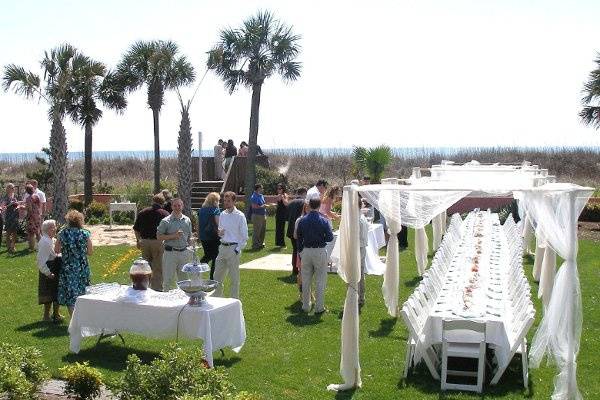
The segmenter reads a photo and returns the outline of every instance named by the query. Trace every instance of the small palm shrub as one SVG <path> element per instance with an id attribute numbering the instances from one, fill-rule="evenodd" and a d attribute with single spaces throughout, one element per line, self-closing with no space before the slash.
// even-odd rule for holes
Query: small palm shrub
<path id="1" fill-rule="evenodd" d="M 101 373 L 96 369 L 89 366 L 88 362 L 84 362 L 83 364 L 76 362 L 75 364 L 66 366 L 59 369 L 59 371 L 65 380 L 66 382 L 65 393 L 75 395 L 80 400 L 84 400 L 93 399 L 99 396 L 101 392 L 103 377 Z"/>
<path id="2" fill-rule="evenodd" d="M 30 400 L 36 398 L 36 393 L 43 381 L 49 378 L 48 368 L 41 361 L 41 353 L 36 349 L 29 347 L 25 348 L 10 344 L 4 343 L 0 343 L 0 392 L 7 400 Z"/>
<path id="3" fill-rule="evenodd" d="M 277 194 L 277 185 L 281 183 L 287 185 L 287 179 L 282 175 L 277 172 L 257 165 L 256 168 L 256 182 L 262 184 L 265 194 Z"/>

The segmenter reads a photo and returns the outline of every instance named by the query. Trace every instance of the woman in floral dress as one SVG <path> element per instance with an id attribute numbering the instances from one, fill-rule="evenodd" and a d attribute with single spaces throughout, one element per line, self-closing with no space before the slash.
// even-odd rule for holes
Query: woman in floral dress
<path id="1" fill-rule="evenodd" d="M 58 301 L 60 305 L 67 305 L 70 315 L 72 315 L 75 303 L 78 296 L 85 294 L 85 289 L 90 283 L 90 270 L 87 256 L 92 254 L 92 245 L 89 231 L 83 229 L 83 215 L 79 212 L 75 210 L 70 210 L 66 215 L 67 226 L 59 233 L 55 248 L 55 254 L 62 253 L 62 265 L 58 285 Z"/>
<path id="2" fill-rule="evenodd" d="M 4 225 L 7 235 L 6 239 L 8 251 L 9 254 L 14 253 L 18 226 L 18 222 L 19 214 L 18 210 L 19 204 L 15 192 L 15 186 L 11 183 L 6 184 L 6 194 L 0 197 L 0 212 L 2 212 L 4 219 Z"/>

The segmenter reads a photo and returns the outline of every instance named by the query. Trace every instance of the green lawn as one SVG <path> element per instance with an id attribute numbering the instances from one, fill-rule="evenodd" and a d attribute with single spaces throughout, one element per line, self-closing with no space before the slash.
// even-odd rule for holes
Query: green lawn
<path id="1" fill-rule="evenodd" d="M 423 366 L 405 381 L 401 378 L 407 334 L 403 321 L 388 317 L 381 296 L 382 277 L 368 276 L 367 281 L 367 304 L 362 312 L 360 331 L 363 388 L 357 391 L 337 394 L 325 391 L 328 383 L 339 383 L 340 323 L 345 291 L 342 281 L 335 275 L 329 275 L 326 300 L 329 311 L 320 318 L 301 314 L 296 287 L 286 272 L 241 271 L 241 293 L 247 329 L 247 343 L 238 355 L 226 349 L 225 358 L 215 352 L 215 364 L 227 369 L 233 382 L 239 389 L 260 393 L 270 399 L 399 399 L 472 398 L 481 396 L 452 392 L 441 396 L 438 385 Z M 33 254 L 28 253 L 21 244 L 16 256 L 8 256 L 3 246 L 0 252 L 0 280 L 2 284 L 0 316 L 0 341 L 35 346 L 42 351 L 44 359 L 55 375 L 60 366 L 69 362 L 87 360 L 110 377 L 116 377 L 123 368 L 128 354 L 136 353 L 144 360 L 151 360 L 167 342 L 160 340 L 150 340 L 137 335 L 125 334 L 126 347 L 116 340 L 105 342 L 95 347 L 95 339 L 86 339 L 79 355 L 69 354 L 67 325 L 55 326 L 40 322 L 42 310 L 37 304 L 37 271 Z M 600 257 L 600 245 L 589 241 L 580 241 L 579 266 L 583 293 L 584 327 L 578 366 L 578 380 L 584 398 L 600 398 L 600 383 L 596 377 L 600 361 L 597 351 L 600 340 L 600 318 L 598 288 L 600 281 L 597 261 Z M 521 398 L 548 399 L 552 391 L 555 368 L 546 366 L 530 372 L 530 392 L 524 391 L 521 381 L 520 362 L 517 357 L 497 387 L 486 387 L 484 397 L 503 399 L 517 399 Z M 127 270 L 135 254 L 128 246 L 98 247 L 91 259 L 94 283 L 105 281 L 128 282 Z M 401 303 L 419 283 L 413 253 L 410 249 L 401 253 Z M 256 258 L 273 251 L 273 220 L 269 219 L 266 250 L 244 253 L 243 260 Z M 109 265 L 120 258 L 124 261 L 115 275 L 102 279 Z M 198 342 L 184 341 L 182 347 L 198 346 Z M 537 300 L 537 324 L 541 318 L 540 304 Z M 526 270 L 531 271 L 531 260 L 527 260 Z M 530 341 L 535 331 L 535 325 L 529 336 Z M 130 250 L 129 257 L 122 258 Z"/>

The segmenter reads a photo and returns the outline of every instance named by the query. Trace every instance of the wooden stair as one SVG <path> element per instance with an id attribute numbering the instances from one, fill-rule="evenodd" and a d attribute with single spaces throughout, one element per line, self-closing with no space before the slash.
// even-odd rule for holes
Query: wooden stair
<path id="1" fill-rule="evenodd" d="M 204 181 L 200 182 L 192 182 L 191 205 L 191 209 L 200 209 L 207 195 L 212 192 L 220 193 L 223 186 L 224 181 Z"/>

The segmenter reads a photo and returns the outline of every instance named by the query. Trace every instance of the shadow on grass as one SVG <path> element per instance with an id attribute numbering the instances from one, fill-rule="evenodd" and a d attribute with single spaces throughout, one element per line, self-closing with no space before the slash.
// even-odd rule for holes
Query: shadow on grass
<path id="1" fill-rule="evenodd" d="M 68 326 L 64 323 L 60 324 L 56 324 L 51 322 L 43 321 L 36 321 L 16 328 L 15 330 L 19 332 L 29 332 L 33 331 L 32 336 L 40 338 L 44 338 L 61 337 L 68 336 Z"/>
<path id="2" fill-rule="evenodd" d="M 278 280 L 284 283 L 292 284 L 296 284 L 297 282 L 297 277 L 294 275 L 287 275 L 285 276 L 281 276 L 277 277 Z"/>
<path id="3" fill-rule="evenodd" d="M 16 251 L 13 253 L 8 255 L 9 258 L 13 258 L 26 256 L 34 252 L 32 251 L 27 248 L 24 249 Z"/>
<path id="4" fill-rule="evenodd" d="M 515 395 L 524 398 L 532 398 L 534 395 L 534 386 L 530 378 L 528 382 L 529 389 L 527 391 L 523 386 L 521 364 L 520 356 L 516 356 L 512 361 L 500 380 L 497 385 L 490 385 L 490 381 L 494 375 L 488 367 L 486 370 L 483 388 L 483 393 L 450 391 L 442 392 L 440 388 L 440 382 L 433 379 L 424 363 L 420 363 L 410 371 L 407 378 L 401 377 L 397 385 L 400 390 L 411 387 L 427 395 L 433 395 L 438 394 L 438 399 L 454 399 L 458 393 L 470 398 L 503 398 L 509 395 Z"/>
<path id="5" fill-rule="evenodd" d="M 370 330 L 368 333 L 370 337 L 386 337 L 392 332 L 397 321 L 397 318 L 388 318 L 380 320 L 380 327 L 376 330 Z"/>
<path id="6" fill-rule="evenodd" d="M 231 367 L 241 361 L 240 357 L 235 356 L 233 357 L 229 357 L 225 358 L 221 357 L 219 358 L 215 358 L 213 361 L 215 367 L 222 366 L 227 368 Z"/>
<path id="7" fill-rule="evenodd" d="M 417 285 L 422 279 L 421 277 L 417 276 L 412 279 L 404 282 L 405 287 L 413 288 L 417 286 Z"/>
<path id="8" fill-rule="evenodd" d="M 136 354 L 143 363 L 149 363 L 159 355 L 159 352 L 154 352 L 130 348 L 118 345 L 108 342 L 102 342 L 99 344 L 87 349 L 82 350 L 77 354 L 69 353 L 62 357 L 62 361 L 70 363 L 88 361 L 91 366 L 103 368 L 115 371 L 121 371 L 125 369 L 127 359 L 129 355 Z"/>
<path id="9" fill-rule="evenodd" d="M 302 304 L 299 300 L 290 305 L 285 309 L 292 313 L 285 320 L 295 326 L 305 326 L 314 325 L 318 324 L 322 322 L 322 314 L 308 314 L 302 311 Z"/>
<path id="10" fill-rule="evenodd" d="M 342 391 L 338 391 L 335 396 L 335 399 L 338 400 L 351 399 L 354 395 L 357 389 L 355 388 L 351 388 L 353 389 L 350 389 Z"/>

